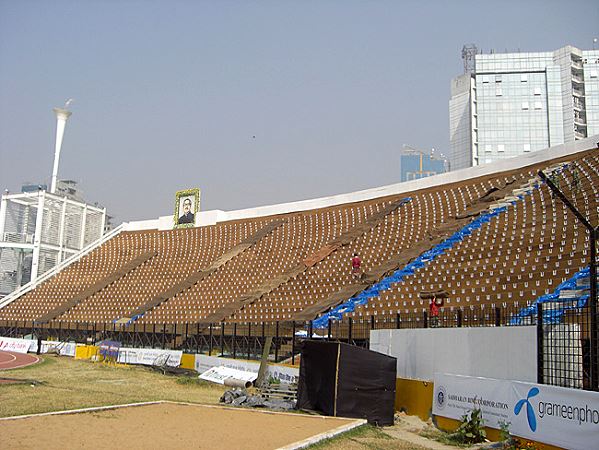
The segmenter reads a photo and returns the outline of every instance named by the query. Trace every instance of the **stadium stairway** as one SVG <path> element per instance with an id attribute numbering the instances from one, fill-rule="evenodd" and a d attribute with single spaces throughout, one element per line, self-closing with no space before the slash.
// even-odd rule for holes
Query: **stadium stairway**
<path id="1" fill-rule="evenodd" d="M 368 279 L 381 279 L 355 295 L 354 290 L 363 286 L 351 286 L 317 304 L 305 309 L 293 319 L 297 320 L 312 320 L 319 314 L 323 314 L 313 321 L 313 328 L 326 328 L 330 320 L 342 320 L 344 314 L 353 312 L 356 306 L 365 305 L 372 299 L 378 297 L 382 291 L 391 289 L 392 285 L 403 282 L 405 278 L 414 275 L 415 270 L 422 268 L 437 257 L 453 247 L 457 243 L 468 237 L 473 231 L 507 211 L 508 206 L 521 200 L 539 186 L 542 182 L 539 177 L 535 177 L 515 190 L 510 182 L 500 189 L 495 188 L 488 192 L 466 210 L 463 214 L 456 216 L 453 222 L 449 222 L 443 229 L 444 234 L 454 232 L 449 238 L 438 237 L 427 243 L 418 243 L 405 254 L 391 260 L 376 271 L 368 275 Z M 559 173 L 565 167 L 567 163 L 560 163 L 546 169 L 547 174 Z M 471 217 L 477 217 L 470 222 Z M 343 294 L 353 294 L 344 297 Z M 493 201 L 489 206 L 488 200 Z"/>

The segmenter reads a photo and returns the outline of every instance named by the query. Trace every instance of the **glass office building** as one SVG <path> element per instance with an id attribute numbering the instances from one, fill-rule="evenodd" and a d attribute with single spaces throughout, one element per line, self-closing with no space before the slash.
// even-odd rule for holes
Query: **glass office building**
<path id="1" fill-rule="evenodd" d="M 599 134 L 599 50 L 583 51 L 569 45 L 553 52 L 490 54 L 476 54 L 474 60 L 474 71 L 452 79 L 449 105 L 450 119 L 450 157 L 452 169 L 468 167 L 511 157 Z"/>

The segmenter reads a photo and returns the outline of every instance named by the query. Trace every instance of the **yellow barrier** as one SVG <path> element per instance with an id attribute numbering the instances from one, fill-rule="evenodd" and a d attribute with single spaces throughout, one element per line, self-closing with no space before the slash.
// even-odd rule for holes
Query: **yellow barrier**
<path id="1" fill-rule="evenodd" d="M 396 391 L 395 410 L 404 412 L 409 415 L 415 415 L 425 421 L 431 417 L 432 409 L 433 383 L 425 381 L 398 378 L 396 381 Z"/>
<path id="2" fill-rule="evenodd" d="M 182 356 L 180 366 L 182 368 L 194 370 L 195 368 L 195 354 L 185 354 L 185 352 Z"/>
<path id="3" fill-rule="evenodd" d="M 90 359 L 99 353 L 99 347 L 90 345 L 79 344 L 76 346 L 75 359 Z"/>

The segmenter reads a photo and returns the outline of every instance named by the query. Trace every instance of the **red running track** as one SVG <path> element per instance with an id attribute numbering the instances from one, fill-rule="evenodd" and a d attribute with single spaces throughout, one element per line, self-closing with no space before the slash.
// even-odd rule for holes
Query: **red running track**
<path id="1" fill-rule="evenodd" d="M 38 356 L 7 351 L 0 351 L 0 371 L 5 370 L 19 368 L 23 367 L 37 363 L 39 360 Z"/>

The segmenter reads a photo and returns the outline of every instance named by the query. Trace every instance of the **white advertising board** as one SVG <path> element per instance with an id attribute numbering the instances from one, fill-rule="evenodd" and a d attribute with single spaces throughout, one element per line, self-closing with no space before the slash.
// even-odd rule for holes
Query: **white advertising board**
<path id="1" fill-rule="evenodd" d="M 121 363 L 130 364 L 155 365 L 166 365 L 172 367 L 177 367 L 181 364 L 182 351 L 138 348 L 128 348 L 120 347 L 117 362 Z"/>
<path id="2" fill-rule="evenodd" d="M 220 384 L 224 384 L 225 380 L 232 378 L 236 380 L 254 382 L 257 377 L 257 373 L 253 372 L 243 371 L 226 367 L 221 366 L 217 367 L 214 367 L 201 374 L 198 378 Z"/>
<path id="3" fill-rule="evenodd" d="M 251 372 L 258 373 L 260 364 L 257 362 L 230 359 L 212 356 L 195 354 L 195 370 L 201 374 L 214 367 L 222 366 L 246 372 Z M 272 365 L 267 365 L 266 375 L 280 380 L 284 383 L 297 383 L 299 376 L 299 369 L 291 367 Z"/>
<path id="4" fill-rule="evenodd" d="M 38 344 L 37 340 L 0 337 L 0 350 L 17 352 L 20 353 L 27 353 L 29 352 L 36 353 L 38 349 Z M 40 353 L 44 354 L 53 351 L 57 351 L 62 356 L 75 356 L 76 343 L 72 342 L 47 341 L 43 339 Z"/>
<path id="5" fill-rule="evenodd" d="M 7 351 L 19 353 L 28 353 L 31 346 L 35 344 L 35 341 L 27 339 L 20 339 L 5 337 L 0 337 L 0 351 Z"/>
<path id="6" fill-rule="evenodd" d="M 475 406 L 481 409 L 485 425 L 499 429 L 501 422 L 509 423 L 510 432 L 517 436 L 574 450 L 585 450 L 597 447 L 597 439 L 599 435 L 599 393 L 587 391 L 515 381 L 473 377 L 436 373 L 434 379 L 433 414 L 458 420 Z"/>
<path id="7" fill-rule="evenodd" d="M 72 342 L 50 341 L 43 340 L 42 343 L 40 353 L 43 354 L 52 352 L 53 353 L 57 353 L 62 356 L 75 356 L 76 347 L 76 343 Z M 37 341 L 32 341 L 32 344 L 29 350 L 31 352 L 37 352 L 38 348 Z"/>

